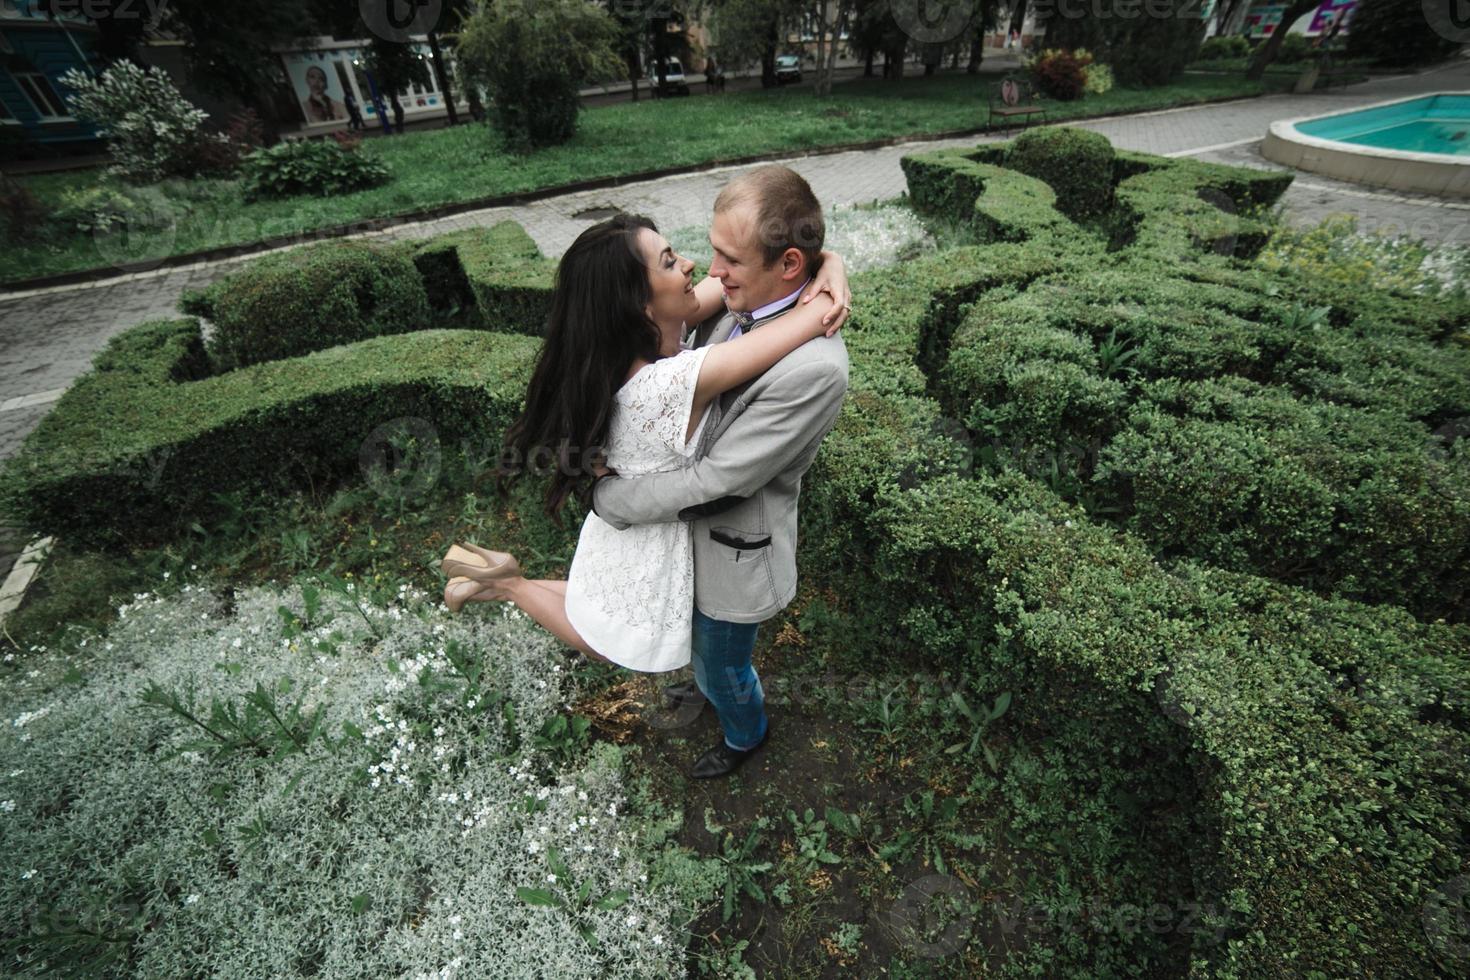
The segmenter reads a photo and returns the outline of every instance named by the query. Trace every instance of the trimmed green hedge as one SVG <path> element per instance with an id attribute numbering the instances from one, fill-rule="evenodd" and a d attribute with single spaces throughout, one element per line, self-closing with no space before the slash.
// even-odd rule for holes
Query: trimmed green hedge
<path id="1" fill-rule="evenodd" d="M 971 304 L 950 338 L 947 358 L 933 371 L 934 393 L 977 440 L 1017 449 L 1042 463 L 1057 456 L 1073 468 L 1070 495 L 1142 536 L 1164 555 L 1183 555 L 1365 601 L 1390 601 L 1427 616 L 1456 615 L 1470 597 L 1470 457 L 1444 451 L 1430 431 L 1444 420 L 1470 414 L 1470 352 L 1408 336 L 1392 322 L 1374 324 L 1345 312 L 1346 329 L 1332 329 L 1330 317 L 1265 293 L 1280 283 L 1274 274 L 1258 273 L 1254 289 L 1186 280 L 1147 262 L 1130 261 L 1111 271 L 1041 275 L 1019 288 L 991 290 Z M 1110 341 L 1126 356 L 1103 357 Z"/>
<path id="2" fill-rule="evenodd" d="M 215 328 L 208 349 L 219 370 L 288 358 L 371 337 L 422 329 L 429 324 L 430 312 L 425 288 L 412 261 L 400 250 L 351 241 L 333 241 L 266 255 L 239 272 L 181 298 L 182 311 L 211 320 Z"/>
<path id="3" fill-rule="evenodd" d="M 1011 142 L 1003 163 L 1006 167 L 1041 180 L 1055 191 L 1057 208 L 1071 219 L 1080 220 L 1100 215 L 1113 204 L 1113 147 L 1106 137 L 1090 130 L 1060 126 L 1041 126 L 1025 131 Z"/>
<path id="4" fill-rule="evenodd" d="M 507 221 L 488 228 L 476 228 L 435 237 L 413 247 L 413 256 L 427 289 L 441 311 L 451 314 L 467 312 L 466 325 L 492 330 L 542 335 L 549 308 L 549 286 L 555 279 L 556 263 L 542 257 L 535 243 L 520 225 Z"/>
<path id="5" fill-rule="evenodd" d="M 970 476 L 964 450 L 914 383 L 896 386 L 888 363 L 904 343 L 940 333 L 931 321 L 942 307 L 901 300 L 910 279 L 931 287 L 938 275 L 983 281 L 983 248 L 967 260 L 922 262 L 860 278 L 848 338 L 853 380 L 839 425 L 824 443 L 803 495 L 803 569 L 835 587 L 866 626 L 849 632 L 849 658 L 874 665 L 921 662 L 959 667 L 974 690 L 1015 692 L 1007 727 L 1037 731 L 1073 772 L 1094 774 L 1139 860 L 1187 855 L 1188 896 L 1204 910 L 1186 964 L 1166 957 L 1164 936 L 1107 934 L 1092 937 L 1088 961 L 1063 964 L 1103 974 L 1149 963 L 1199 977 L 1419 975 L 1441 948 L 1422 926 L 1427 901 L 1465 870 L 1461 843 L 1468 828 L 1470 626 L 1423 625 L 1400 609 L 1326 598 L 1266 579 L 1191 564 L 1159 565 L 1144 540 L 1104 527 L 1018 471 Z M 1140 876 L 1127 863 L 1088 883 L 1086 896 L 1106 904 L 1175 907 L 1166 866 Z M 1002 295 L 1053 280 L 1020 275 L 989 290 Z M 1093 870 L 1083 859 L 1056 860 L 1074 881 Z M 980 308 L 992 293 L 948 307 L 950 317 Z"/>
<path id="6" fill-rule="evenodd" d="M 208 377 L 199 323 L 190 319 L 143 324 L 117 336 L 97 357 L 92 371 L 78 379 L 5 466 L 4 509 L 34 531 L 104 546 L 162 540 L 213 514 L 214 493 L 237 490 L 277 491 L 341 480 L 361 471 L 363 453 L 381 426 L 400 419 L 419 419 L 441 439 L 467 438 L 495 449 L 500 432 L 516 414 L 537 346 L 532 339 L 481 332 L 431 330 L 372 339 Z"/>

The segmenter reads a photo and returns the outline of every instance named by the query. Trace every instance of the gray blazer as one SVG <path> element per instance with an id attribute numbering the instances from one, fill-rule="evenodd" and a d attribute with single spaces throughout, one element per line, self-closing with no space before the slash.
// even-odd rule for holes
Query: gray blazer
<path id="1" fill-rule="evenodd" d="M 598 517 L 621 531 L 630 525 L 684 520 L 692 522 L 696 607 L 712 619 L 742 623 L 762 622 L 790 603 L 796 592 L 797 503 L 802 477 L 811 464 L 823 439 L 836 423 L 848 383 L 849 357 L 840 334 L 809 341 L 753 380 L 712 400 L 693 464 L 671 472 L 598 480 L 591 500 Z M 726 313 L 697 327 L 691 347 L 727 340 L 735 321 Z"/>

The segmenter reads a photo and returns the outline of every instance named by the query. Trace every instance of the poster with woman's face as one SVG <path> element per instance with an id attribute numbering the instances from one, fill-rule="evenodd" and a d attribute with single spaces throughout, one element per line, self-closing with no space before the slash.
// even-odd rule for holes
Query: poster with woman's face
<path id="1" fill-rule="evenodd" d="M 301 102 L 304 115 L 308 124 L 347 119 L 340 83 L 328 62 L 309 62 L 292 58 L 288 65 L 294 88 Z"/>

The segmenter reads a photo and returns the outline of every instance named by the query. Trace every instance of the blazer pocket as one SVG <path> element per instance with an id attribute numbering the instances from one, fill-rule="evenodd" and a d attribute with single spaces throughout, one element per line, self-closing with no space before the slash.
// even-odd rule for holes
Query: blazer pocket
<path id="1" fill-rule="evenodd" d="M 749 537 L 746 532 L 727 526 L 709 528 L 709 535 L 713 541 L 735 550 L 733 560 L 739 561 L 746 557 L 748 552 L 758 551 L 771 545 L 773 538 L 769 535 L 758 538 Z"/>

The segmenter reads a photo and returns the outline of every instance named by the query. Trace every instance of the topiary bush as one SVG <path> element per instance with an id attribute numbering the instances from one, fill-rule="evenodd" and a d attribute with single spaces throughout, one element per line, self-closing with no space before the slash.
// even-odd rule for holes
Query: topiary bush
<path id="1" fill-rule="evenodd" d="M 252 152 L 240 162 L 242 192 L 247 201 L 303 195 L 334 196 L 378 186 L 391 180 L 391 172 L 385 163 L 364 151 L 347 148 L 335 140 L 292 140 Z"/>
<path id="2" fill-rule="evenodd" d="M 330 242 L 270 255 L 255 261 L 245 270 L 183 298 L 183 311 L 212 320 L 215 330 L 208 349 L 219 371 L 287 358 L 380 335 L 409 332 L 432 326 L 428 299 L 414 261 L 400 248 L 387 248 L 356 242 Z"/>
<path id="3" fill-rule="evenodd" d="M 1114 157 L 1111 143 L 1101 134 L 1072 127 L 1043 126 L 1025 131 L 1012 142 L 1005 158 L 1005 166 L 1041 180 L 1055 191 L 1058 210 L 1075 221 L 1098 216 L 1112 206 Z"/>

